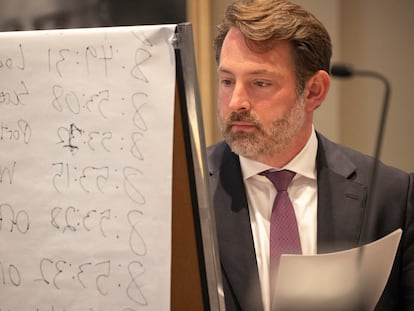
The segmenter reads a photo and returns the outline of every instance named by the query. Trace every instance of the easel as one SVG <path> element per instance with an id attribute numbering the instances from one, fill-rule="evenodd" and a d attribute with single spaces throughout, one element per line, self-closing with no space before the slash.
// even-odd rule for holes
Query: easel
<path id="1" fill-rule="evenodd" d="M 221 278 L 218 263 L 218 258 L 214 219 L 211 207 L 205 160 L 205 145 L 202 127 L 200 100 L 198 88 L 191 25 L 178 25 L 176 47 L 177 75 L 176 102 L 175 100 L 173 174 L 172 265 L 171 309 L 176 311 L 189 310 L 224 310 L 224 297 L 219 294 L 221 286 Z"/>

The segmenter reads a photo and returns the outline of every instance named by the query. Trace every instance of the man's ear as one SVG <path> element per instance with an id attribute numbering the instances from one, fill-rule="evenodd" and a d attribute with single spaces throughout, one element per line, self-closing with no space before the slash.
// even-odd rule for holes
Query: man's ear
<path id="1" fill-rule="evenodd" d="M 323 101 L 326 97 L 330 86 L 330 78 L 328 73 L 324 70 L 320 70 L 310 77 L 306 83 L 304 92 L 303 94 L 306 105 L 306 109 L 310 112 L 314 110 L 321 105 Z"/>

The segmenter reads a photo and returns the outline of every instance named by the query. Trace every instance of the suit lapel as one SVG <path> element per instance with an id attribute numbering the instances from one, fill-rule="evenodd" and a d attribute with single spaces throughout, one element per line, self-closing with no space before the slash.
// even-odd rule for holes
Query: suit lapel
<path id="1" fill-rule="evenodd" d="M 210 182 L 212 189 L 219 246 L 219 251 L 224 275 L 231 287 L 235 299 L 243 310 L 263 310 L 255 251 L 249 216 L 247 201 L 238 157 L 231 152 L 227 145 L 223 143 L 213 151 L 209 158 Z M 318 134 L 318 153 L 317 157 L 318 185 L 317 237 L 318 253 L 323 253 L 342 250 L 357 246 L 362 223 L 363 210 L 366 197 L 366 188 L 362 185 L 353 181 L 356 173 L 356 166 L 337 147 L 322 136 Z M 215 166 L 220 163 L 220 167 Z"/>
<path id="2" fill-rule="evenodd" d="M 224 273 L 239 304 L 243 306 L 243 310 L 259 310 L 263 308 L 262 304 L 259 279 L 248 208 L 244 185 L 238 158 L 226 147 L 223 156 L 222 166 L 216 170 L 211 170 L 211 184 L 214 188 L 214 204 L 215 208 L 217 232 L 219 237 L 219 250 Z"/>
<path id="3" fill-rule="evenodd" d="M 365 207 L 366 193 L 366 187 L 353 181 L 356 173 L 356 167 L 342 152 L 338 151 L 336 147 L 322 136 L 318 134 L 318 142 L 319 142 L 317 159 L 318 183 L 317 239 L 318 249 L 318 253 L 323 253 L 347 249 L 358 246 L 363 217 L 363 212 Z"/>

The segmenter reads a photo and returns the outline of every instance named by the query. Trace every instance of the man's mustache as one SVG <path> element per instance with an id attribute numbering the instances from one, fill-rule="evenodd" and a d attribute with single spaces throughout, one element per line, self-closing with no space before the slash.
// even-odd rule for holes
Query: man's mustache
<path id="1" fill-rule="evenodd" d="M 233 112 L 230 116 L 227 121 L 227 127 L 230 127 L 232 122 L 244 122 L 249 123 L 259 128 L 261 128 L 261 126 L 259 122 L 253 117 L 251 115 L 249 112 L 242 112 L 236 113 L 238 112 Z"/>

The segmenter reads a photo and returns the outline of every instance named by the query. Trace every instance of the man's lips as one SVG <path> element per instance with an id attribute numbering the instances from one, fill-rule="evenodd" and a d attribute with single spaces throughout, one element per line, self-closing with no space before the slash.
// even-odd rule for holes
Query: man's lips
<path id="1" fill-rule="evenodd" d="M 246 122 L 237 121 L 233 121 L 231 124 L 231 126 L 232 130 L 237 132 L 238 131 L 250 131 L 256 128 L 256 125 L 252 123 Z"/>

